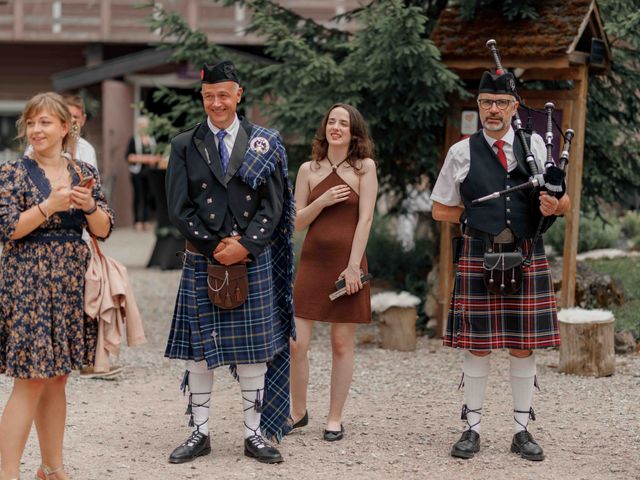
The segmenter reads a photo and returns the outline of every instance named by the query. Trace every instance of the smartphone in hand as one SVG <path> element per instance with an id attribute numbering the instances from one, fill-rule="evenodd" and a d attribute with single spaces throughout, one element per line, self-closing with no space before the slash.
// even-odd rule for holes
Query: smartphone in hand
<path id="1" fill-rule="evenodd" d="M 82 179 L 77 186 L 85 188 L 91 188 L 94 186 L 95 182 L 95 178 L 90 176 Z"/>

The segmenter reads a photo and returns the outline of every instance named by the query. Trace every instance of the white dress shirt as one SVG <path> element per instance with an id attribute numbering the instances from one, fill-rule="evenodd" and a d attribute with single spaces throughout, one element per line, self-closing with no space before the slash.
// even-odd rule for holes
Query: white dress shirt
<path id="1" fill-rule="evenodd" d="M 230 157 L 240 127 L 240 123 L 238 118 L 236 114 L 233 122 L 228 128 L 224 129 L 227 133 L 223 139 L 229 155 Z M 212 132 L 216 135 L 221 129 L 215 126 L 207 116 L 207 122 L 209 127 Z M 215 137 L 216 148 L 218 148 L 218 136 Z"/>
<path id="2" fill-rule="evenodd" d="M 460 185 L 465 180 L 470 168 L 470 147 L 469 138 L 465 138 L 452 146 L 448 152 L 431 195 L 432 200 L 448 206 L 457 206 L 463 204 L 460 192 Z M 509 172 L 516 168 L 517 162 L 514 154 L 513 145 L 516 140 L 514 130 L 510 127 L 506 134 L 501 139 L 506 142 L 503 147 L 507 160 L 507 168 Z M 544 171 L 544 162 L 546 158 L 546 149 L 544 141 L 540 135 L 534 133 L 531 137 L 531 151 L 535 158 L 540 171 Z M 487 135 L 483 128 L 483 134 L 488 144 L 492 146 L 496 154 L 498 148 L 494 145 L 497 140 Z"/>

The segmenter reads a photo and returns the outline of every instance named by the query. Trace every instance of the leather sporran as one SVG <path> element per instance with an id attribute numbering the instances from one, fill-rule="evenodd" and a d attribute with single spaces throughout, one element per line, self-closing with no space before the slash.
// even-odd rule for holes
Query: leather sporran
<path id="1" fill-rule="evenodd" d="M 213 304 L 222 309 L 233 309 L 239 307 L 246 301 L 249 290 L 248 283 L 247 268 L 245 264 L 236 264 L 228 266 L 220 265 L 208 264 L 207 268 L 208 296 Z"/>
<path id="2" fill-rule="evenodd" d="M 488 291 L 497 295 L 511 295 L 516 293 L 522 288 L 522 270 L 523 256 L 521 250 L 517 250 L 512 252 L 493 253 L 485 252 L 483 261 L 484 271 L 484 282 Z"/>

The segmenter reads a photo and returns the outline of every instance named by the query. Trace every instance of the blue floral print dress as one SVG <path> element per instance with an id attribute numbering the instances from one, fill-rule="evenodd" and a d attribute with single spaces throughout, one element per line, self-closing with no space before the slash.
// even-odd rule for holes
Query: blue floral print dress
<path id="1" fill-rule="evenodd" d="M 82 240 L 82 230 L 88 225 L 84 215 L 79 209 L 55 213 L 35 230 L 21 239 L 11 240 L 21 213 L 45 200 L 50 194 L 51 186 L 43 171 L 33 159 L 26 157 L 0 165 L 0 242 L 4 246 L 0 260 L 0 373 L 23 379 L 56 377 L 92 364 L 95 356 L 97 323 L 84 315 L 84 277 L 90 257 L 88 245 Z M 97 181 L 93 189 L 93 195 L 99 207 L 109 214 L 113 226 L 113 214 L 106 202 L 96 169 L 83 162 L 78 162 L 82 175 L 95 177 Z M 80 179 L 75 170 L 69 165 L 73 185 L 77 185 Z"/>

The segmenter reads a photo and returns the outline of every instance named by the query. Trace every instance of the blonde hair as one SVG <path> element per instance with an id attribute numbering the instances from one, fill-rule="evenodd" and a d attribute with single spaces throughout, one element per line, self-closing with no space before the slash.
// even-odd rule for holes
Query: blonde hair
<path id="1" fill-rule="evenodd" d="M 74 152 L 77 140 L 72 133 L 73 119 L 67 105 L 62 96 L 54 92 L 45 92 L 37 94 L 27 102 L 20 117 L 16 123 L 18 134 L 16 138 L 25 140 L 26 136 L 26 123 L 28 119 L 41 112 L 46 111 L 57 117 L 61 122 L 69 127 L 69 131 L 65 136 L 62 141 L 63 150 Z"/>

